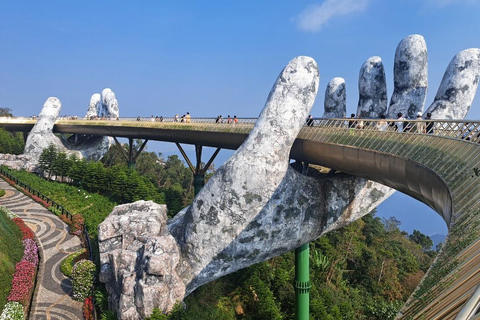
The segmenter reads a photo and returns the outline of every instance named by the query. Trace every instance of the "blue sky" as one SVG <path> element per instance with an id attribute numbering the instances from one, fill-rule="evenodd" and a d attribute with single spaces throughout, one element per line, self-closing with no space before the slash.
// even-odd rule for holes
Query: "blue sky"
<path id="1" fill-rule="evenodd" d="M 0 4 L 0 107 L 11 107 L 16 115 L 30 116 L 39 113 L 47 97 L 56 96 L 62 101 L 62 115 L 84 115 L 91 95 L 109 86 L 115 93 L 119 102 L 121 116 L 154 115 L 171 116 L 189 111 L 193 117 L 235 114 L 240 117 L 257 117 L 277 76 L 290 59 L 299 55 L 309 55 L 318 62 L 321 78 L 319 93 L 312 112 L 315 117 L 323 115 L 323 101 L 326 84 L 334 77 L 345 77 L 347 89 L 347 113 L 355 112 L 358 99 L 358 74 L 363 61 L 376 54 L 382 58 L 387 73 L 389 97 L 393 91 L 393 63 L 396 45 L 409 34 L 420 34 L 425 37 L 429 56 L 429 88 L 426 107 L 432 102 L 447 65 L 456 53 L 467 48 L 480 47 L 480 0 L 403 0 L 393 1 L 377 0 L 275 1 L 83 1 L 18 1 L 2 0 Z M 480 99 L 478 95 L 467 118 L 480 120 Z M 173 153 L 175 147 L 151 144 L 150 150 L 158 149 L 166 154 Z M 404 225 L 407 231 L 414 230 Z"/>

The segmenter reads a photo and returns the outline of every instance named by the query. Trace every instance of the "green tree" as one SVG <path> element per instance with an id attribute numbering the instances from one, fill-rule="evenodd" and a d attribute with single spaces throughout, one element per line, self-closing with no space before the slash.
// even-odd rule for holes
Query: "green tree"
<path id="1" fill-rule="evenodd" d="M 56 147 L 52 144 L 51 144 L 46 148 L 44 149 L 40 155 L 39 160 L 39 166 L 47 176 L 49 180 L 54 172 L 55 166 L 55 162 L 57 158 L 58 153 Z"/>
<path id="2" fill-rule="evenodd" d="M 4 107 L 0 107 L 0 117 L 13 117 L 12 110 L 9 108 Z"/>
<path id="3" fill-rule="evenodd" d="M 432 242 L 431 238 L 417 230 L 414 230 L 412 234 L 410 236 L 409 234 L 409 239 L 413 241 L 421 246 L 424 252 L 430 251 L 433 245 L 433 240 Z"/>

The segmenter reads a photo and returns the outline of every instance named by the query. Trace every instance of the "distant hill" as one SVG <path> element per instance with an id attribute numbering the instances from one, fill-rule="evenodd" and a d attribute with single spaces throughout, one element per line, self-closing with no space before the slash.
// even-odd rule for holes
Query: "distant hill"
<path id="1" fill-rule="evenodd" d="M 435 235 L 429 236 L 430 238 L 433 242 L 432 250 L 436 250 L 436 247 L 439 243 L 444 242 L 445 242 L 446 236 L 447 235 L 437 234 L 433 234 Z"/>

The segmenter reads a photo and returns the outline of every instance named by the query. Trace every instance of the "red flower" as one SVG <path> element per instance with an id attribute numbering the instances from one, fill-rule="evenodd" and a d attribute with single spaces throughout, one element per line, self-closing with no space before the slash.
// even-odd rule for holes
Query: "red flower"
<path id="1" fill-rule="evenodd" d="M 31 229 L 27 226 L 21 218 L 15 218 L 11 220 L 20 228 L 20 229 L 23 235 L 22 240 L 29 239 L 34 239 L 34 234 Z"/>
<path id="2" fill-rule="evenodd" d="M 26 307 L 30 299 L 31 294 L 33 290 L 34 281 L 36 268 L 31 262 L 27 261 L 21 261 L 16 264 L 16 269 L 12 281 L 12 287 L 10 293 L 8 297 L 8 301 L 15 301 L 20 303 Z"/>
<path id="3" fill-rule="evenodd" d="M 94 310 L 93 305 L 93 297 L 91 296 L 89 297 L 87 297 L 84 302 L 83 309 L 84 319 L 87 320 L 93 320 L 93 314 Z"/>

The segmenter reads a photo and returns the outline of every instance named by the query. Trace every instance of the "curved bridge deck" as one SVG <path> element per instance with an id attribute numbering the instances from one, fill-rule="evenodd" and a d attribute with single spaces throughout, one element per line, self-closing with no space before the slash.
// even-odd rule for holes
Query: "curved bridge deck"
<path id="1" fill-rule="evenodd" d="M 434 134 L 425 134 L 409 132 L 379 131 L 375 128 L 378 120 L 364 120 L 364 129 L 350 129 L 346 119 L 316 119 L 314 127 L 304 127 L 298 136 L 291 151 L 291 158 L 325 166 L 379 182 L 403 192 L 427 204 L 443 217 L 449 229 L 448 238 L 436 260 L 419 286 L 402 309 L 398 317 L 404 319 L 474 319 L 480 302 L 480 191 L 480 123 L 468 121 L 435 121 Z M 137 138 L 192 144 L 231 149 L 238 148 L 251 130 L 255 119 L 242 119 L 236 124 L 216 124 L 214 119 L 192 119 L 192 123 L 182 123 L 165 120 L 161 122 L 139 121 L 134 119 L 106 120 L 57 120 L 53 132 Z M 13 131 L 29 131 L 35 122 L 34 120 L 0 119 L 0 126 Z M 461 138 L 468 136 L 470 140 Z"/>

